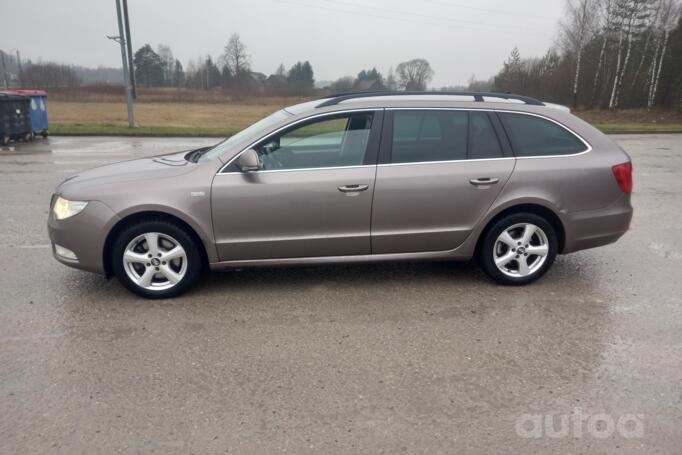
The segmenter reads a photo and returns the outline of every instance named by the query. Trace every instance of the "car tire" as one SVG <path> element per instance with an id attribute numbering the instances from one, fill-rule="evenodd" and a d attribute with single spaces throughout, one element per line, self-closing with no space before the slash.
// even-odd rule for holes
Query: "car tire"
<path id="1" fill-rule="evenodd" d="M 154 219 L 140 222 L 126 228 L 119 234 L 113 244 L 110 257 L 112 270 L 122 284 L 130 291 L 144 298 L 155 299 L 171 298 L 180 295 L 188 289 L 198 280 L 203 268 L 203 261 L 198 240 L 179 224 L 161 219 Z"/>
<path id="2" fill-rule="evenodd" d="M 485 231 L 477 252 L 477 259 L 481 267 L 487 275 L 499 284 L 508 285 L 523 285 L 536 281 L 546 273 L 552 265 L 558 252 L 558 240 L 556 231 L 552 224 L 541 216 L 533 213 L 515 213 L 503 217 L 492 224 Z"/>

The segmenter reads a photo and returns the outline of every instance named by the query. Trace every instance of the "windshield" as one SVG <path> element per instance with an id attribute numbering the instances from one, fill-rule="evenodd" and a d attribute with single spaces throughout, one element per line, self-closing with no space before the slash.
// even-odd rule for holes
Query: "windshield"
<path id="1" fill-rule="evenodd" d="M 251 136 L 256 136 L 261 132 L 265 131 L 272 126 L 291 116 L 291 115 L 284 110 L 280 110 L 258 121 L 246 128 L 224 140 L 216 145 L 201 156 L 200 161 L 204 161 L 213 160 L 225 152 L 234 145 L 246 139 Z"/>

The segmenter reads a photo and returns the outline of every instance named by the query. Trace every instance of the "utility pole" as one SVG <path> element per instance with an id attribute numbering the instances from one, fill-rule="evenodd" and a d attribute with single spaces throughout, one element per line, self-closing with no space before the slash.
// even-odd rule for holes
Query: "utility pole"
<path id="1" fill-rule="evenodd" d="M 136 83 L 133 60 L 132 44 L 128 11 L 127 0 L 122 0 L 124 20 L 125 32 L 125 39 L 127 46 L 128 62 L 130 83 L 132 88 L 132 95 L 133 99 L 137 99 L 136 87 Z"/>
<path id="2" fill-rule="evenodd" d="M 17 65 L 19 65 L 19 81 L 21 82 L 22 69 L 21 68 L 21 54 L 19 53 L 19 49 L 17 49 Z"/>
<path id="3" fill-rule="evenodd" d="M 16 52 L 18 67 L 18 77 L 17 81 L 18 81 L 19 88 L 22 88 L 22 80 L 23 76 L 21 59 L 20 55 L 20 51 L 16 48 Z"/>
<path id="4" fill-rule="evenodd" d="M 128 60 L 126 50 L 126 42 L 125 38 L 121 7 L 119 0 L 115 0 L 116 4 L 118 20 L 119 36 L 109 36 L 107 37 L 118 42 L 121 48 L 122 64 L 124 80 L 124 85 L 126 94 L 129 128 L 135 128 L 136 126 L 133 106 L 133 102 L 130 83 L 129 72 L 128 64 Z"/>
<path id="5" fill-rule="evenodd" d="M 0 50 L 0 63 L 2 67 L 2 74 L 4 82 L 4 88 L 7 89 L 8 87 L 8 78 L 6 70 L 5 60 L 5 56 L 4 51 Z"/>

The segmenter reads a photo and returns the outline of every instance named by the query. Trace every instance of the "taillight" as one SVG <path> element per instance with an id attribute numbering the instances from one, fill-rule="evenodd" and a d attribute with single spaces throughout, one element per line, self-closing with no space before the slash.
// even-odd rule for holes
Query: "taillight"
<path id="1" fill-rule="evenodd" d="M 613 174 L 622 192 L 627 193 L 631 193 L 633 188 L 632 171 L 632 165 L 630 161 L 625 163 L 619 164 L 612 167 Z"/>

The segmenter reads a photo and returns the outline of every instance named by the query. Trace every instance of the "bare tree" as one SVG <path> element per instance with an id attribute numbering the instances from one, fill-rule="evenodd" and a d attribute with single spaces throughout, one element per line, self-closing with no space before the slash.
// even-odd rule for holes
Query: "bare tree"
<path id="1" fill-rule="evenodd" d="M 573 56 L 575 63 L 572 92 L 573 104 L 573 108 L 577 107 L 579 81 L 581 70 L 581 63 L 584 49 L 586 45 L 590 40 L 595 30 L 597 19 L 595 12 L 597 5 L 597 0 L 566 0 L 566 12 L 565 19 L 560 22 L 561 32 L 561 40 L 565 51 Z"/>
<path id="2" fill-rule="evenodd" d="M 649 17 L 650 21 L 647 25 L 647 31 L 644 46 L 641 53 L 640 60 L 631 82 L 631 92 L 634 96 L 634 88 L 636 87 L 640 74 L 645 62 L 651 41 L 654 38 L 656 27 L 660 19 L 661 8 L 664 2 L 663 0 L 656 0 L 654 10 L 654 14 Z"/>
<path id="3" fill-rule="evenodd" d="M 428 61 L 421 59 L 414 59 L 399 64 L 396 69 L 398 84 L 400 87 L 408 91 L 412 90 L 417 91 L 422 91 L 426 90 L 427 85 L 433 77 L 434 73 Z"/>
<path id="4" fill-rule="evenodd" d="M 601 0 L 600 5 L 600 11 L 602 15 L 602 40 L 594 78 L 590 107 L 594 107 L 597 99 L 597 94 L 599 78 L 604 64 L 607 46 L 612 29 L 613 19 L 614 21 L 613 12 L 613 0 Z"/>
<path id="5" fill-rule="evenodd" d="M 668 40 L 671 29 L 675 27 L 675 22 L 679 16 L 681 7 L 677 0 L 660 0 L 660 14 L 657 19 L 655 26 L 655 32 L 658 36 L 657 43 L 648 74 L 649 77 L 647 99 L 647 108 L 650 109 L 654 105 L 664 59 L 666 53 Z"/>
<path id="6" fill-rule="evenodd" d="M 224 49 L 223 60 L 236 80 L 243 78 L 246 74 L 250 72 L 250 63 L 251 57 L 246 51 L 246 46 L 240 39 L 239 35 L 235 33 L 231 35 L 227 44 Z"/>
<path id="7" fill-rule="evenodd" d="M 617 59 L 616 68 L 609 105 L 609 109 L 615 109 L 618 107 L 621 88 L 632 50 L 633 34 L 647 22 L 652 0 L 618 0 L 616 4 L 617 12 L 620 22 L 619 39 L 617 51 Z"/>
<path id="8" fill-rule="evenodd" d="M 22 70 L 22 84 L 37 88 L 45 89 L 62 88 L 67 87 L 71 88 L 79 86 L 81 82 L 73 67 L 67 65 L 51 62 L 33 63 L 29 61 Z"/>

